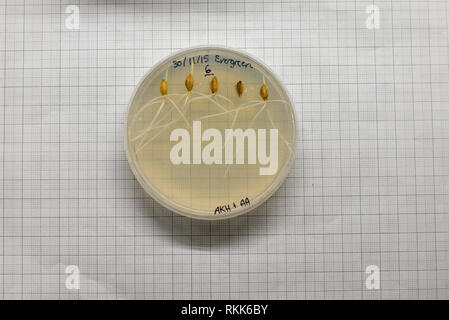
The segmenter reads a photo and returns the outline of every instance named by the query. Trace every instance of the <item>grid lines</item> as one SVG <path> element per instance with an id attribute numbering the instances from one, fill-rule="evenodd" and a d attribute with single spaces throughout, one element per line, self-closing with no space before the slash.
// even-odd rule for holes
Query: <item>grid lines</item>
<path id="1" fill-rule="evenodd" d="M 449 298 L 449 89 L 449 40 L 447 0 L 425 0 L 225 1 L 104 1 L 7 0 L 0 3 L 0 75 L 0 134 L 1 154 L 0 298 L 30 299 L 138 299 L 304 299 L 319 298 L 334 299 Z M 294 165 L 288 178 L 272 198 L 251 213 L 225 221 L 209 222 L 192 220 L 167 211 L 143 192 L 127 165 L 122 142 L 125 107 L 136 84 L 147 69 L 173 51 L 207 43 L 241 48 L 261 58 L 280 76 L 291 96 L 297 112 L 298 135 Z M 71 264 L 80 267 L 80 290 L 67 290 L 65 268 Z M 367 268 L 370 264 L 380 267 L 380 290 L 366 288 Z M 68 5 L 78 5 L 80 30 L 65 28 Z M 379 6 L 380 28 L 371 30 L 366 27 L 368 5 Z"/>

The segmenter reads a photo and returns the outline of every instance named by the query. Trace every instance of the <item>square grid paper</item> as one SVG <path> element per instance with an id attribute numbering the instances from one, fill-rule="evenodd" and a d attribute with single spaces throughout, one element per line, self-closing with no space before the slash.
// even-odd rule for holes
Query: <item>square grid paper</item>
<path id="1" fill-rule="evenodd" d="M 0 298 L 31 299 L 123 298 L 242 299 L 328 298 L 332 299 L 449 298 L 449 101 L 448 4 L 446 0 L 294 1 L 116 1 L 1 0 L 0 7 L 0 235 Z M 215 223 L 196 221 L 169 212 L 147 196 L 134 178 L 125 159 L 122 137 L 125 108 L 136 83 L 153 64 L 178 49 L 209 43 L 241 48 L 263 59 L 282 78 L 297 108 L 299 133 L 295 165 L 283 187 L 254 213 Z M 79 29 L 69 28 L 78 9 Z M 79 290 L 73 289 L 74 277 L 79 269 Z"/>

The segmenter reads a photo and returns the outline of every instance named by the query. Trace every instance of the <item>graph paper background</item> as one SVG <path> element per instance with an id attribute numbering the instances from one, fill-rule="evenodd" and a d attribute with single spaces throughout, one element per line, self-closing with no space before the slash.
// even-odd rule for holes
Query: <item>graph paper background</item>
<path id="1" fill-rule="evenodd" d="M 92 298 L 194 298 L 241 299 L 328 298 L 332 299 L 449 298 L 449 96 L 448 9 L 446 0 L 376 1 L 159 1 L 16 1 L 0 1 L 0 211 L 0 298 L 42 298 L 63 299 Z M 287 181 L 273 197 L 254 212 L 231 220 L 211 223 L 191 220 L 165 210 L 145 194 L 131 173 L 124 155 L 122 136 L 125 109 L 135 84 L 155 62 L 178 49 L 209 42 L 244 49 L 261 58 L 279 74 L 293 98 L 298 116 L 299 131 L 295 165 Z M 68 265 L 76 265 L 80 271 L 80 290 L 68 290 L 65 285 Z M 380 290 L 368 290 L 365 283 L 369 264 L 380 267 Z M 79 7 L 79 30 L 66 29 L 67 5 Z M 368 29 L 366 8 L 374 3 L 379 9 L 379 29 Z"/>

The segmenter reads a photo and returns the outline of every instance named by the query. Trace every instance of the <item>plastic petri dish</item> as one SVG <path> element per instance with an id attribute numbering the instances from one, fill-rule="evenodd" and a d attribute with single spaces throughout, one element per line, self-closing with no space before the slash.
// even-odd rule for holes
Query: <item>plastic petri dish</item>
<path id="1" fill-rule="evenodd" d="M 192 48 L 175 53 L 158 63 L 141 79 L 130 100 L 126 117 L 124 135 L 126 155 L 133 173 L 146 192 L 163 206 L 180 214 L 194 218 L 211 220 L 233 217 L 255 209 L 270 197 L 286 178 L 293 163 L 296 134 L 295 112 L 291 100 L 279 79 L 264 63 L 246 53 L 229 48 L 208 46 Z"/>

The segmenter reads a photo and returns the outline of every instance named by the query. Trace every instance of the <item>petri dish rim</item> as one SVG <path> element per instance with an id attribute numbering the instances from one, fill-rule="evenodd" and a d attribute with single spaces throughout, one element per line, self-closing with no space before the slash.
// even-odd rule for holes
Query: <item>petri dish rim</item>
<path id="1" fill-rule="evenodd" d="M 283 83 L 276 73 L 259 58 L 245 51 L 220 45 L 199 45 L 177 50 L 157 62 L 148 70 L 144 74 L 136 85 L 130 98 L 126 109 L 126 113 L 124 119 L 124 130 L 123 135 L 125 152 L 127 160 L 133 174 L 145 192 L 165 208 L 184 216 L 195 219 L 208 221 L 223 220 L 239 216 L 255 210 L 269 199 L 280 187 L 284 182 L 290 172 L 294 162 L 297 136 L 297 115 L 290 95 Z M 288 98 L 293 124 L 293 137 L 292 150 L 288 162 L 275 180 L 265 192 L 259 195 L 252 201 L 254 204 L 247 208 L 233 214 L 223 215 L 201 215 L 186 211 L 181 210 L 170 203 L 170 199 L 154 191 L 152 187 L 141 177 L 131 156 L 128 140 L 128 117 L 135 97 L 142 85 L 149 76 L 162 65 L 172 60 L 172 58 L 182 54 L 187 54 L 201 50 L 224 50 L 238 55 L 245 56 L 259 64 L 277 83 L 282 93 Z"/>

